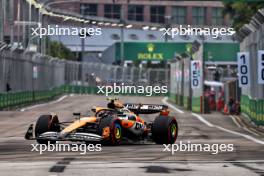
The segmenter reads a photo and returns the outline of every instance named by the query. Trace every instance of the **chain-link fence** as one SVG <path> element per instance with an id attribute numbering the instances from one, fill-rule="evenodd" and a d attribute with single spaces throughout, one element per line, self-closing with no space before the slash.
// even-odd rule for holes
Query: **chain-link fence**
<path id="1" fill-rule="evenodd" d="M 250 54 L 250 70 L 251 82 L 251 86 L 242 88 L 242 93 L 245 95 L 249 95 L 253 98 L 260 99 L 264 99 L 264 86 L 259 84 L 258 85 L 258 80 L 256 79 L 258 74 L 257 71 L 258 65 L 257 60 L 257 56 L 258 50 L 264 50 L 264 23 L 259 29 L 259 30 L 253 33 L 252 33 L 243 40 L 240 44 L 240 50 L 242 51 L 249 52 Z"/>
<path id="2" fill-rule="evenodd" d="M 201 78 L 200 82 L 201 82 L 199 87 L 194 89 L 191 88 L 191 65 L 191 61 L 193 60 L 200 61 L 201 64 L 202 62 L 203 46 L 201 46 L 198 51 L 193 54 L 192 55 L 192 56 L 187 55 L 185 56 L 178 56 L 178 58 L 171 63 L 170 76 L 170 100 L 174 102 L 178 105 L 182 106 L 186 109 L 191 110 L 194 112 L 203 112 L 203 105 L 202 101 L 203 95 L 203 75 L 199 75 Z M 203 67 L 201 66 L 198 68 L 200 69 L 202 74 Z"/>
<path id="3" fill-rule="evenodd" d="M 0 52 L 0 109 L 9 106 L 16 104 L 49 98 L 64 92 L 69 93 L 96 93 L 97 86 L 108 85 L 119 85 L 123 83 L 123 85 L 146 86 L 162 86 L 166 85 L 169 86 L 169 69 L 158 69 L 129 67 L 124 67 L 99 63 L 78 62 L 62 60 L 39 54 L 40 53 L 25 53 L 17 51 L 4 50 Z"/>
<path id="4" fill-rule="evenodd" d="M 241 108 L 243 112 L 249 116 L 256 124 L 260 125 L 264 125 L 264 86 L 258 83 L 257 77 L 258 73 L 258 67 L 257 56 L 258 50 L 264 50 L 264 24 L 262 24 L 257 31 L 253 32 L 250 34 L 241 42 L 240 46 L 240 50 L 242 51 L 249 52 L 250 54 L 250 70 L 251 82 L 250 86 L 242 88 Z"/>
<path id="5" fill-rule="evenodd" d="M 0 53 L 0 58 L 1 56 L 0 63 L 0 81 L 1 83 L 0 92 L 15 92 L 20 91 L 41 90 L 47 90 L 65 84 L 64 76 L 65 74 L 65 62 L 58 60 L 54 59 L 50 57 L 34 53 L 22 53 L 16 52 L 4 51 Z"/>
<path id="6" fill-rule="evenodd" d="M 169 71 L 164 69 L 158 69 L 130 67 L 125 67 L 110 65 L 99 63 L 91 63 L 68 61 L 56 59 L 54 58 L 36 53 L 25 53 L 27 54 L 16 52 L 4 51 L 0 53 L 1 60 L 0 61 L 0 81 L 1 83 L 0 92 L 9 92 L 37 90 L 46 90 L 63 85 L 97 86 L 101 84 L 110 85 L 114 83 L 123 83 L 126 85 L 152 85 L 150 86 L 158 85 L 160 86 L 169 84 Z"/>

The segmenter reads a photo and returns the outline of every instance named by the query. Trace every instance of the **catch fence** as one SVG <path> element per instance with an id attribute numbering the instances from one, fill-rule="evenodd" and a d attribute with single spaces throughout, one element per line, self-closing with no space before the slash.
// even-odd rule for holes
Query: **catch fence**
<path id="1" fill-rule="evenodd" d="M 17 51 L 4 50 L 0 52 L 0 109 L 11 106 L 26 103 L 30 103 L 38 100 L 42 100 L 52 98 L 57 95 L 64 93 L 82 93 L 97 94 L 97 86 L 108 85 L 112 85 L 115 83 L 119 85 L 124 82 L 124 85 L 145 86 L 162 86 L 166 85 L 169 86 L 169 70 L 167 69 L 146 68 L 130 67 L 123 67 L 115 65 L 108 65 L 100 63 L 92 63 L 72 61 L 63 60 L 40 54 L 29 52 L 25 53 Z"/>

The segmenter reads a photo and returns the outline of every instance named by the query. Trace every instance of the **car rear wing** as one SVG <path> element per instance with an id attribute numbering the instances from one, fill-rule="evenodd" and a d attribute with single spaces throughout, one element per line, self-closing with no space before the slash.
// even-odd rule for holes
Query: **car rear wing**
<path id="1" fill-rule="evenodd" d="M 127 103 L 123 105 L 125 106 L 124 107 L 137 114 L 150 114 L 159 113 L 163 111 L 168 109 L 168 106 L 164 105 L 156 104 L 141 104 L 131 103 Z"/>

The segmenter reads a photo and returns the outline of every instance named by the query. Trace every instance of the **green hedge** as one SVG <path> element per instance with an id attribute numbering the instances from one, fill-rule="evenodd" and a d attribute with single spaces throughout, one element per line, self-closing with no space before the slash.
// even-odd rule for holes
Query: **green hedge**
<path id="1" fill-rule="evenodd" d="M 241 100 L 241 111 L 247 115 L 255 124 L 260 125 L 264 125 L 264 100 L 256 100 L 252 99 L 248 96 L 244 95 L 242 95 Z"/>

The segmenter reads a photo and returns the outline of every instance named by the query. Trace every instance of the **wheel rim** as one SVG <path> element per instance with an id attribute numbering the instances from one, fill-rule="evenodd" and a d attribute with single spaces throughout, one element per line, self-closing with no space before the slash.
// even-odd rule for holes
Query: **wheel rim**
<path id="1" fill-rule="evenodd" d="M 115 137 L 116 139 L 120 139 L 121 137 L 121 128 L 119 124 L 115 124 Z"/>
<path id="2" fill-rule="evenodd" d="M 172 138 L 175 138 L 177 134 L 177 129 L 176 124 L 172 124 L 171 127 L 171 134 Z"/>

